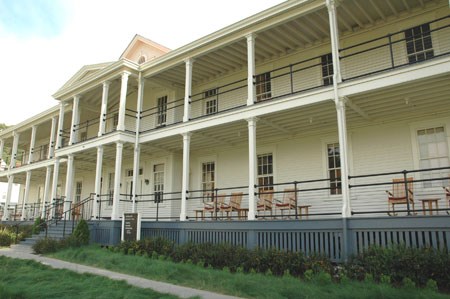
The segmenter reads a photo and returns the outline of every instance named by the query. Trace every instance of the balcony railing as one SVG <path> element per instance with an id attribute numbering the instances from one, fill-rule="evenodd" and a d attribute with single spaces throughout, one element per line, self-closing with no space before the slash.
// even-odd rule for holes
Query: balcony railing
<path id="1" fill-rule="evenodd" d="M 184 98 L 176 100 L 160 103 L 160 105 L 149 108 L 142 111 L 140 117 L 141 117 L 140 124 L 140 132 L 142 133 L 151 131 L 155 129 L 163 128 L 168 126 L 180 123 L 183 121 L 184 107 Z"/>

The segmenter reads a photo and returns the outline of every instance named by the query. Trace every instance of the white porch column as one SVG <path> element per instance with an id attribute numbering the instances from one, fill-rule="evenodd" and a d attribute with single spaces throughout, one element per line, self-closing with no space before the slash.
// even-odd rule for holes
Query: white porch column
<path id="1" fill-rule="evenodd" d="M 247 52 L 248 72 L 248 76 L 247 80 L 248 88 L 248 92 L 247 105 L 253 105 L 255 101 L 256 97 L 255 86 L 254 84 L 255 82 L 255 36 L 254 34 L 250 34 L 246 36 L 247 42 Z"/>
<path id="2" fill-rule="evenodd" d="M 256 211 L 255 207 L 256 207 L 255 189 L 256 179 L 257 158 L 256 151 L 256 126 L 257 118 L 247 118 L 248 126 L 248 136 L 249 144 L 248 142 L 249 150 L 249 193 L 248 197 L 249 203 L 249 207 L 248 220 L 255 220 Z"/>
<path id="3" fill-rule="evenodd" d="M 52 202 L 51 201 L 49 198 L 50 196 L 50 183 L 52 170 L 51 166 L 47 166 L 46 169 L 46 174 L 44 187 L 44 191 L 43 202 L 42 206 L 45 207 Z M 45 219 L 45 213 L 46 213 L 45 209 L 46 208 L 42 209 L 42 213 L 41 218 Z"/>
<path id="4" fill-rule="evenodd" d="M 68 211 L 71 207 L 72 200 L 72 196 L 74 176 L 75 171 L 74 170 L 74 157 L 73 153 L 68 155 L 67 164 L 66 184 L 65 195 L 64 203 L 64 207 L 63 211 L 65 212 Z"/>
<path id="5" fill-rule="evenodd" d="M 21 221 L 27 220 L 26 213 L 26 206 L 28 202 L 29 195 L 30 189 L 31 171 L 27 171 L 26 174 L 25 187 L 24 196 L 22 204 Z"/>
<path id="6" fill-rule="evenodd" d="M 185 60 L 186 71 L 185 76 L 185 88 L 184 107 L 184 111 L 183 122 L 185 122 L 189 121 L 190 117 L 190 113 L 191 109 L 190 104 L 191 100 L 192 82 L 192 72 L 194 60 L 191 58 Z"/>
<path id="7" fill-rule="evenodd" d="M 56 140 L 56 144 L 55 149 L 63 148 L 62 147 L 63 132 L 64 126 L 64 119 L 65 107 L 65 103 L 61 101 L 60 106 L 58 122 L 58 132 Z"/>
<path id="8" fill-rule="evenodd" d="M 10 169 L 14 168 L 15 166 L 17 156 L 18 146 L 20 135 L 20 133 L 16 131 L 14 131 L 13 134 L 14 138 L 13 139 L 13 144 L 12 148 L 11 153 Z"/>
<path id="9" fill-rule="evenodd" d="M 77 95 L 73 97 L 72 119 L 71 124 L 70 141 L 70 145 L 74 144 L 79 141 L 78 140 L 79 131 L 77 127 L 79 123 L 79 101 L 80 97 L 81 96 Z"/>
<path id="10" fill-rule="evenodd" d="M 60 158 L 56 158 L 54 162 L 53 171 L 52 189 L 51 192 L 51 201 L 52 203 L 56 203 L 57 197 L 58 184 L 59 176 L 59 172 Z M 56 211 L 53 211 L 53 213 L 52 217 L 54 217 L 54 212 Z"/>
<path id="11" fill-rule="evenodd" d="M 119 211 L 120 196 L 121 184 L 121 173 L 122 161 L 123 147 L 123 143 L 119 142 L 117 142 L 116 147 L 116 155 L 115 168 L 114 189 L 112 212 L 111 219 L 113 220 L 117 220 L 120 218 Z"/>
<path id="12" fill-rule="evenodd" d="M 6 198 L 4 209 L 4 213 L 2 218 L 2 222 L 3 221 L 9 220 L 9 212 L 8 208 L 10 204 L 12 193 L 12 188 L 14 180 L 14 175 L 10 175 L 8 178 L 8 184 Z"/>
<path id="13" fill-rule="evenodd" d="M 120 131 L 124 131 L 125 129 L 125 122 L 126 106 L 127 88 L 128 82 L 128 78 L 131 73 L 127 72 L 123 72 L 121 78 L 121 88 L 120 95 L 119 108 L 118 121 L 117 130 Z"/>
<path id="14" fill-rule="evenodd" d="M 0 168 L 3 160 L 3 158 L 4 144 L 4 140 L 2 139 L 0 139 Z"/>
<path id="15" fill-rule="evenodd" d="M 332 55 L 333 69 L 335 76 L 333 76 L 334 82 L 338 83 L 342 82 L 340 67 L 339 54 L 339 37 L 337 21 L 336 6 L 336 0 L 326 0 L 326 4 L 328 9 L 330 28 L 330 34 Z"/>
<path id="16" fill-rule="evenodd" d="M 101 199 L 100 197 L 101 193 L 102 170 L 103 156 L 103 146 L 98 146 L 97 149 L 97 159 L 96 166 L 95 187 L 95 197 L 93 203 L 93 212 L 92 219 L 98 219 L 98 210 L 99 206 L 98 204 Z"/>
<path id="17" fill-rule="evenodd" d="M 37 125 L 33 125 L 32 128 L 30 144 L 29 155 L 28 160 L 28 164 L 31 164 L 33 161 L 33 156 L 35 144 L 36 136 Z"/>
<path id="18" fill-rule="evenodd" d="M 99 127 L 98 136 L 102 136 L 105 132 L 106 123 L 106 119 L 108 100 L 110 82 L 109 81 L 105 81 L 104 83 L 103 81 L 103 87 L 102 98 L 101 111 L 99 123 Z"/>
<path id="19" fill-rule="evenodd" d="M 351 217 L 351 209 L 350 196 L 348 176 L 349 175 L 348 158 L 347 134 L 346 121 L 346 114 L 345 99 L 341 97 L 336 103 L 337 117 L 339 140 L 340 157 L 341 165 L 341 172 L 342 198 L 343 202 L 342 211 L 342 216 L 346 218 Z"/>
<path id="20" fill-rule="evenodd" d="M 183 138 L 183 158 L 182 187 L 181 202 L 181 206 L 180 221 L 185 221 L 186 219 L 186 211 L 187 207 L 186 203 L 188 196 L 187 197 L 189 190 L 189 174 L 190 146 L 190 141 L 192 133 L 188 132 L 182 134 Z"/>
<path id="21" fill-rule="evenodd" d="M 52 117 L 52 118 L 50 134 L 49 144 L 48 157 L 46 158 L 50 159 L 54 156 L 55 146 L 55 133 L 56 129 L 57 117 L 56 116 Z"/>
<path id="22" fill-rule="evenodd" d="M 137 197 L 136 190 L 138 183 L 139 170 L 140 162 L 140 144 L 139 140 L 140 124 L 140 117 L 143 103 L 144 85 L 145 84 L 144 79 L 140 72 L 138 82 L 137 112 L 136 119 L 136 125 L 135 144 L 134 149 L 133 172 L 133 178 L 132 193 L 133 197 L 132 210 L 133 213 L 136 213 L 137 209 L 136 204 Z"/>

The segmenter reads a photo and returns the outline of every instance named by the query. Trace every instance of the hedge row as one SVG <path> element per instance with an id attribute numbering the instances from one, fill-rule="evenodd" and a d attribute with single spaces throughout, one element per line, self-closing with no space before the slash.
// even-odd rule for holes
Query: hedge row
<path id="1" fill-rule="evenodd" d="M 300 252 L 287 252 L 275 250 L 264 250 L 258 249 L 250 250 L 240 247 L 227 244 L 212 244 L 208 243 L 200 244 L 188 243 L 177 246 L 172 242 L 162 238 L 156 238 L 130 242 L 124 242 L 110 249 L 120 253 L 153 257 L 163 256 L 175 262 L 186 262 L 217 269 L 226 269 L 232 272 L 247 272 L 269 273 L 280 276 L 287 274 L 297 277 L 307 278 L 312 273 L 327 273 L 335 282 L 344 279 L 369 280 L 397 285 L 410 284 L 420 287 L 430 287 L 437 286 L 441 290 L 450 291 L 450 256 L 447 252 L 430 248 L 414 249 L 403 246 L 393 246 L 389 248 L 372 247 L 360 254 L 351 258 L 347 263 L 338 265 L 332 262 L 326 257 L 318 255 L 305 255 Z"/>

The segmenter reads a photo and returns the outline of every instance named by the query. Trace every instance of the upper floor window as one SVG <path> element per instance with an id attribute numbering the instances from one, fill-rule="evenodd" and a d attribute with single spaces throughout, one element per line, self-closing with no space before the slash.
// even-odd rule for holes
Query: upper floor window
<path id="1" fill-rule="evenodd" d="M 323 81 L 323 85 L 329 85 L 333 84 L 333 68 L 332 53 L 321 56 L 322 75 Z"/>
<path id="2" fill-rule="evenodd" d="M 333 195 L 342 194 L 341 183 L 341 171 L 340 154 L 339 143 L 333 143 L 331 144 L 327 144 L 327 148 L 328 172 L 330 182 L 329 184 L 330 190 L 330 194 Z"/>
<path id="3" fill-rule="evenodd" d="M 256 86 L 256 99 L 258 102 L 267 99 L 271 98 L 271 77 L 270 72 L 269 72 L 258 75 L 256 75 L 256 82 L 255 80 Z"/>
<path id="4" fill-rule="evenodd" d="M 166 124 L 167 118 L 167 96 L 164 96 L 157 99 L 157 124 L 158 126 L 162 126 Z"/>
<path id="5" fill-rule="evenodd" d="M 423 61 L 432 58 L 434 55 L 430 30 L 430 26 L 428 23 L 405 30 L 406 50 L 407 48 L 408 62 L 413 63 Z"/>
<path id="6" fill-rule="evenodd" d="M 273 174 L 273 157 L 272 153 L 268 153 L 266 154 L 262 154 L 257 156 L 257 162 L 258 178 L 259 192 L 267 190 L 273 190 L 273 181 L 274 183 Z"/>
<path id="7" fill-rule="evenodd" d="M 204 92 L 205 104 L 205 111 L 206 115 L 213 114 L 217 112 L 218 108 L 217 89 L 211 89 Z"/>
<path id="8" fill-rule="evenodd" d="M 417 137 L 419 148 L 419 165 L 420 169 L 424 169 L 445 167 L 449 166 L 449 155 L 447 142 L 444 127 L 436 127 L 434 128 L 422 129 L 417 131 Z M 431 179 L 433 180 L 424 182 L 424 187 L 441 186 L 446 186 L 446 180 L 438 180 L 444 177 L 448 178 L 448 170 L 438 170 L 436 171 L 427 171 L 422 173 L 422 179 Z"/>
<path id="9" fill-rule="evenodd" d="M 87 132 L 85 131 L 83 132 L 81 132 L 80 139 L 80 141 L 86 141 L 87 139 Z"/>

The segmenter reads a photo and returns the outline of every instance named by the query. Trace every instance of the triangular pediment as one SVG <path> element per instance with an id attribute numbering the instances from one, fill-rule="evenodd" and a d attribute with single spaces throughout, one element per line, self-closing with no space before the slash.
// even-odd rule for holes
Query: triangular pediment
<path id="1" fill-rule="evenodd" d="M 106 63 L 104 63 L 89 65 L 84 66 L 67 81 L 59 90 L 61 90 L 71 86 L 77 82 L 78 82 L 87 77 L 95 73 L 100 71 L 112 63 L 110 62 Z"/>
<path id="2" fill-rule="evenodd" d="M 132 40 L 119 59 L 126 59 L 134 62 L 140 64 L 144 62 L 150 61 L 167 53 L 171 50 L 159 44 L 141 36 L 136 34 Z"/>

